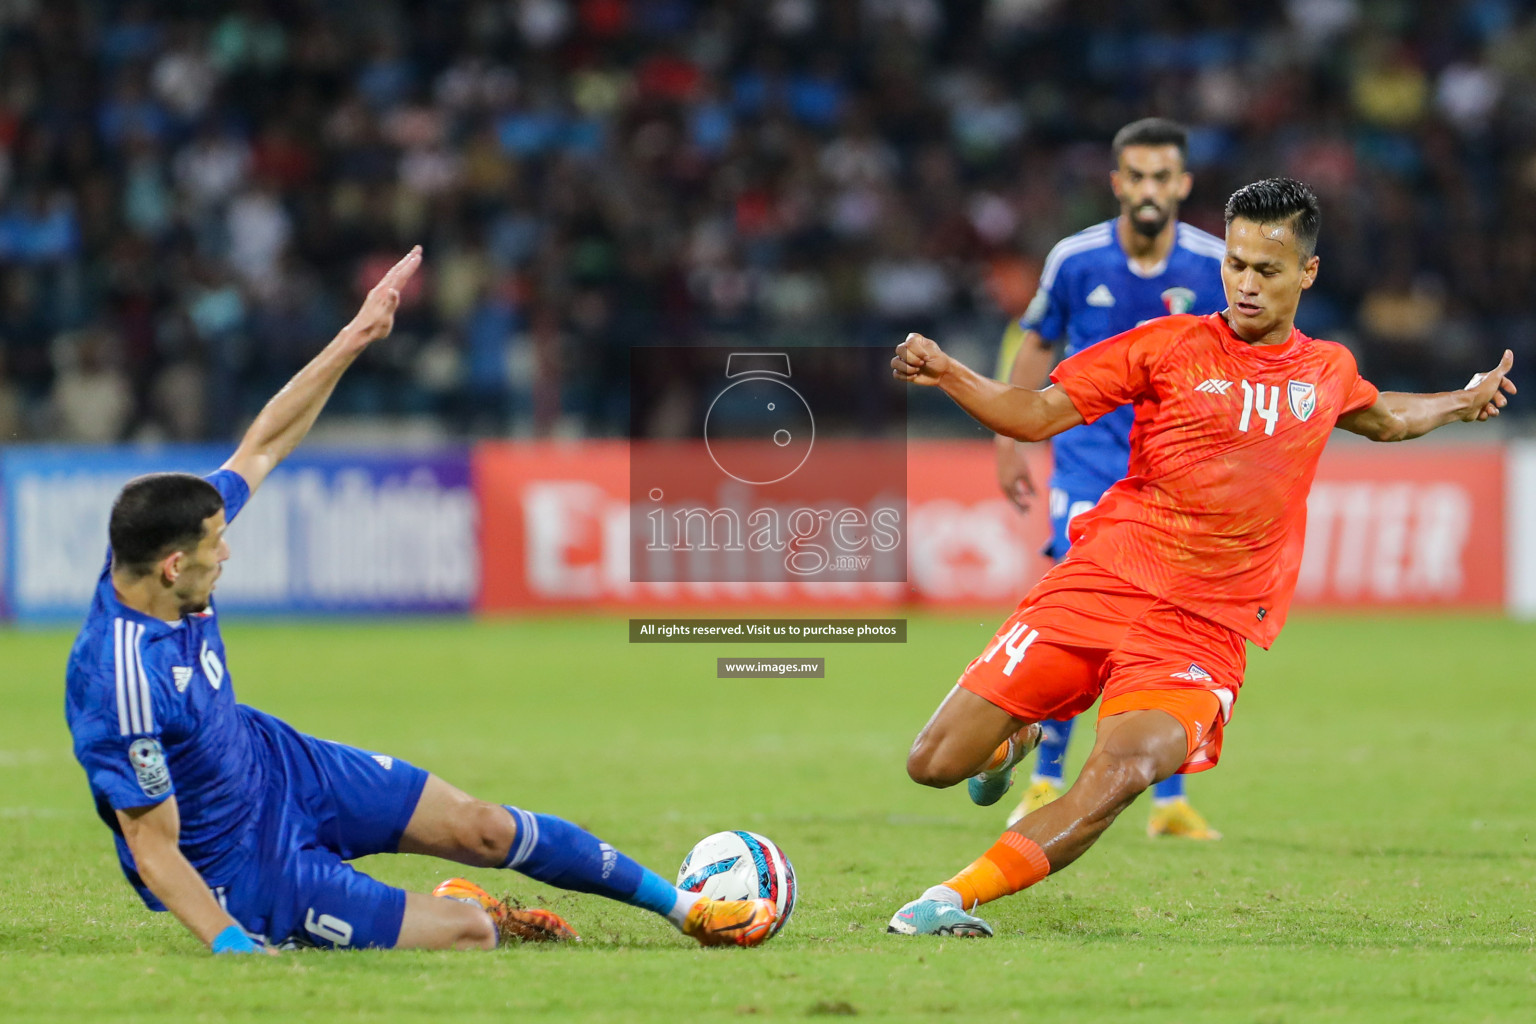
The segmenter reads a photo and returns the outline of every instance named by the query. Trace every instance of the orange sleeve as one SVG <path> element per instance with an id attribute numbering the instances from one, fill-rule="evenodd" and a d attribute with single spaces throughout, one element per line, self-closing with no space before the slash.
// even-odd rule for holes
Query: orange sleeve
<path id="1" fill-rule="evenodd" d="M 1359 374 L 1357 365 L 1352 355 L 1346 351 L 1348 364 L 1345 368 L 1347 384 L 1346 397 L 1338 415 L 1341 416 L 1374 405 L 1379 397 L 1379 389 Z"/>
<path id="2" fill-rule="evenodd" d="M 1092 345 L 1061 362 L 1049 376 L 1063 390 L 1086 422 L 1090 423 L 1119 407 L 1133 403 L 1149 392 L 1152 368 L 1161 353 L 1169 335 L 1168 327 L 1157 320 Z"/>

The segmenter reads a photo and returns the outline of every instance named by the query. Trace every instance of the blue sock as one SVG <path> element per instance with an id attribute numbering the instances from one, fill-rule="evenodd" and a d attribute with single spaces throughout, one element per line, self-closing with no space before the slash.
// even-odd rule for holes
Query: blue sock
<path id="1" fill-rule="evenodd" d="M 661 877 L 574 824 L 553 816 L 533 813 L 504 805 L 515 821 L 518 831 L 503 867 L 516 870 L 536 880 L 568 890 L 600 895 L 666 916 L 680 926 L 688 908 L 698 899 L 697 895 L 683 892 Z"/>
<path id="2" fill-rule="evenodd" d="M 1185 794 L 1184 776 L 1180 774 L 1175 774 L 1156 784 L 1153 791 L 1154 799 L 1159 802 L 1166 802 L 1184 798 Z"/>
<path id="3" fill-rule="evenodd" d="M 1036 779 L 1047 779 L 1060 787 L 1064 776 L 1064 759 L 1075 719 L 1051 720 L 1043 722 L 1044 735 L 1038 748 L 1037 763 L 1032 777 Z"/>

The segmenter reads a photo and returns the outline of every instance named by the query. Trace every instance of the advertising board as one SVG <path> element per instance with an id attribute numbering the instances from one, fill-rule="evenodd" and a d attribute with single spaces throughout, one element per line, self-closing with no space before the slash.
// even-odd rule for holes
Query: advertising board
<path id="1" fill-rule="evenodd" d="M 467 452 L 458 450 L 422 455 L 387 455 L 319 450 L 294 454 L 267 479 L 256 499 L 231 527 L 228 535 L 233 554 L 218 585 L 217 599 L 224 609 L 282 613 L 462 612 L 470 609 L 479 587 L 477 516 Z M 84 613 L 104 561 L 111 501 L 124 483 L 138 474 L 161 471 L 212 472 L 228 455 L 228 449 L 197 446 L 155 449 L 18 447 L 0 452 L 0 492 L 3 496 L 6 577 L 5 600 L 13 616 L 21 620 L 73 618 Z"/>

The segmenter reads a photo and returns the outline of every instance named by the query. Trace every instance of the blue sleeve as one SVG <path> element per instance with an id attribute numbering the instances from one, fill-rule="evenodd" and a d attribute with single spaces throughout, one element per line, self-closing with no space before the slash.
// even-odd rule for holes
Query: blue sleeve
<path id="1" fill-rule="evenodd" d="M 112 643 L 112 655 L 102 658 L 91 671 L 74 664 L 70 672 L 88 672 L 92 678 L 77 690 L 74 685 L 79 675 L 70 681 L 69 720 L 76 756 L 88 776 L 92 789 L 116 808 L 132 808 L 160 803 L 174 792 L 162 742 L 162 728 L 171 708 L 155 697 L 162 686 L 153 685 L 155 670 L 146 666 L 131 624 L 118 619 L 113 634 L 102 637 L 102 643 Z"/>
<path id="2" fill-rule="evenodd" d="M 174 792 L 158 725 L 122 732 L 117 722 L 104 716 L 95 716 L 82 724 L 75 734 L 75 753 L 88 777 L 92 790 L 105 798 L 114 809 L 124 809 L 161 803 Z"/>
<path id="3" fill-rule="evenodd" d="M 226 523 L 232 523 L 249 498 L 250 490 L 248 483 L 235 470 L 221 469 L 204 478 L 217 489 L 224 501 Z"/>
<path id="4" fill-rule="evenodd" d="M 1063 268 L 1048 256 L 1040 287 L 1019 322 L 1023 329 L 1036 331 L 1045 341 L 1054 342 L 1059 340 L 1066 334 L 1066 323 L 1070 308 L 1065 274 L 1061 272 Z"/>
<path id="5" fill-rule="evenodd" d="M 76 755 L 86 772 L 93 791 L 103 796 L 115 810 L 159 804 L 173 794 L 174 790 L 161 741 L 157 735 L 122 736 L 115 729 L 97 730 L 94 735 L 77 736 Z"/>

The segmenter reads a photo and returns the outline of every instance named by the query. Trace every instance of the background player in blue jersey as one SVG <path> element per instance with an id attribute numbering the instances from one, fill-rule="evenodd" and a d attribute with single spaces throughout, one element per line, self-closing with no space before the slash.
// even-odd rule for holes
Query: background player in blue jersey
<path id="1" fill-rule="evenodd" d="M 385 851 L 429 854 L 472 866 L 510 868 L 560 888 L 604 895 L 663 915 L 703 945 L 756 945 L 769 935 L 777 912 L 770 900 L 715 901 L 681 890 L 595 837 L 560 818 L 477 800 L 403 760 L 305 736 L 276 718 L 236 703 L 212 593 L 229 549 L 223 533 L 267 475 L 305 437 L 345 370 L 369 344 L 390 333 L 401 289 L 422 262 L 418 246 L 380 280 L 350 324 L 267 404 L 224 467 L 206 479 L 177 472 L 131 480 L 115 500 L 110 521 L 111 553 L 67 666 L 66 714 L 77 758 L 86 772 L 98 813 L 114 834 L 122 871 L 151 910 L 168 910 L 215 952 L 247 952 L 287 944 L 330 947 L 491 948 L 501 939 L 546 940 L 575 938 L 569 926 L 550 911 L 513 909 L 465 879 L 450 879 L 428 895 L 395 889 L 354 869 L 349 860 Z"/>
<path id="2" fill-rule="evenodd" d="M 1224 241 L 1177 220 L 1178 205 L 1189 195 L 1193 179 L 1185 168 L 1187 133 L 1181 125 L 1157 117 L 1125 125 L 1114 138 L 1111 186 L 1122 210 L 1117 218 L 1086 229 L 1059 242 L 1047 256 L 1037 292 L 1019 323 L 1004 336 L 999 375 L 1017 385 L 1043 387 L 1062 341 L 1065 357 L 1154 318 L 1171 314 L 1207 314 L 1226 307 L 1220 275 Z M 1074 516 L 1093 507 L 1108 488 L 1127 474 L 1133 408 L 1127 405 L 1093 423 L 1073 428 L 1053 439 L 1049 500 L 1052 534 L 1046 554 L 1059 561 L 1069 549 L 1068 525 Z M 1047 722 L 1030 788 L 1008 819 L 1010 824 L 1060 795 L 1063 789 L 1063 762 L 1073 721 Z M 1182 774 L 1156 785 L 1148 832 L 1212 840 L 1220 837 L 1186 801 Z M 997 439 L 999 483 L 1010 499 L 1027 512 L 1035 492 L 1019 443 L 1001 435 Z"/>

